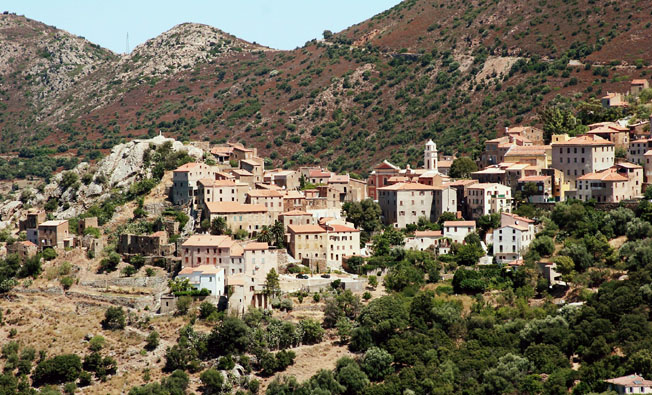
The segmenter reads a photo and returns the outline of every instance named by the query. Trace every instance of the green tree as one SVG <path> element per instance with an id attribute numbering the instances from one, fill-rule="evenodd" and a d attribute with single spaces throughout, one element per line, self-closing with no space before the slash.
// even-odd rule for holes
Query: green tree
<path id="1" fill-rule="evenodd" d="M 350 337 L 352 329 L 352 325 L 350 320 L 345 317 L 340 317 L 336 323 L 337 333 L 340 339 L 340 342 L 343 344 L 347 343 Z"/>
<path id="2" fill-rule="evenodd" d="M 101 322 L 103 328 L 113 330 L 120 329 L 124 329 L 126 324 L 125 313 L 122 307 L 109 307 L 105 312 L 105 318 Z"/>
<path id="3" fill-rule="evenodd" d="M 268 295 L 278 295 L 280 291 L 280 282 L 279 277 L 277 273 L 273 267 L 266 275 L 265 286 L 265 293 Z"/>
<path id="4" fill-rule="evenodd" d="M 77 355 L 71 354 L 64 354 L 43 361 L 38 364 L 32 376 L 35 386 L 40 386 L 46 384 L 61 384 L 75 381 L 79 376 L 82 369 L 81 360 Z"/>
<path id="5" fill-rule="evenodd" d="M 324 330 L 319 322 L 311 319 L 302 319 L 299 324 L 303 333 L 302 342 L 304 344 L 315 344 L 321 342 L 323 338 L 324 334 Z"/>
<path id="6" fill-rule="evenodd" d="M 362 359 L 361 367 L 371 380 L 378 381 L 382 380 L 393 371 L 392 367 L 393 357 L 389 352 L 381 348 L 375 347 L 370 347 L 365 353 Z"/>
<path id="7" fill-rule="evenodd" d="M 210 231 L 212 235 L 221 235 L 225 234 L 227 227 L 227 223 L 225 218 L 223 217 L 215 217 L 217 218 L 213 218 L 210 224 Z"/>
<path id="8" fill-rule="evenodd" d="M 147 336 L 146 340 L 145 349 L 149 351 L 153 351 L 154 350 L 158 347 L 159 343 L 159 333 L 154 330 Z"/>
<path id="9" fill-rule="evenodd" d="M 544 140 L 547 144 L 551 141 L 552 135 L 561 134 L 567 134 L 571 136 L 575 136 L 584 133 L 586 129 L 581 123 L 573 114 L 571 110 L 561 105 L 548 105 L 539 115 L 539 121 L 543 124 L 544 136 Z"/>
<path id="10" fill-rule="evenodd" d="M 471 158 L 467 157 L 461 157 L 455 159 L 452 163 L 449 172 L 450 178 L 470 178 L 470 174 L 478 170 L 477 164 Z"/>
<path id="11" fill-rule="evenodd" d="M 201 373 L 200 378 L 202 384 L 201 393 L 208 395 L 213 395 L 222 393 L 223 383 L 224 385 L 224 379 L 222 373 L 212 368 L 210 368 Z"/>
<path id="12" fill-rule="evenodd" d="M 185 295 L 184 295 L 177 298 L 176 306 L 177 312 L 179 315 L 183 315 L 187 314 L 192 303 L 192 297 Z"/>

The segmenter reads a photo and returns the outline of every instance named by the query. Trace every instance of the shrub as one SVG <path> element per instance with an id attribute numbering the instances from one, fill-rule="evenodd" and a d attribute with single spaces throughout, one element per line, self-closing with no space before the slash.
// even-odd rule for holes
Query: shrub
<path id="1" fill-rule="evenodd" d="M 315 344 L 321 342 L 324 335 L 324 330 L 319 322 L 311 319 L 305 319 L 300 322 L 300 326 L 303 333 L 302 344 Z"/>
<path id="2" fill-rule="evenodd" d="M 212 368 L 206 370 L 200 375 L 200 379 L 202 383 L 202 393 L 207 395 L 218 394 L 222 393 L 222 388 L 224 381 L 222 374 L 218 371 Z"/>
<path id="3" fill-rule="evenodd" d="M 203 302 L 200 304 L 199 311 L 199 317 L 202 319 L 206 319 L 210 316 L 215 312 L 217 312 L 217 307 L 211 303 L 209 302 Z"/>
<path id="4" fill-rule="evenodd" d="M 81 360 L 78 355 L 70 354 L 63 354 L 43 361 L 38 364 L 32 376 L 35 386 L 40 386 L 46 384 L 59 384 L 76 381 L 81 372 Z"/>
<path id="5" fill-rule="evenodd" d="M 177 313 L 181 315 L 184 315 L 188 313 L 190 306 L 192 302 L 192 298 L 189 296 L 180 296 L 177 300 L 176 306 L 177 308 Z"/>
<path id="6" fill-rule="evenodd" d="M 111 252 L 108 256 L 101 261 L 100 266 L 99 272 L 110 272 L 114 271 L 122 259 L 120 255 L 115 252 Z"/>
<path id="7" fill-rule="evenodd" d="M 113 330 L 118 329 L 124 329 L 126 323 L 124 310 L 120 307 L 109 307 L 105 312 L 105 317 L 101 324 L 104 329 L 109 329 Z"/>
<path id="8" fill-rule="evenodd" d="M 105 343 L 105 340 L 103 336 L 97 335 L 96 334 L 89 342 L 89 349 L 92 351 L 100 351 L 103 347 Z"/>
<path id="9" fill-rule="evenodd" d="M 132 265 L 130 264 L 123 268 L 122 273 L 124 275 L 127 277 L 131 277 L 133 275 L 137 273 L 137 269 Z"/>
<path id="10" fill-rule="evenodd" d="M 388 352 L 383 349 L 376 347 L 371 347 L 366 351 L 362 360 L 361 366 L 364 371 L 369 377 L 370 379 L 378 381 L 383 379 L 392 372 L 392 368 L 393 356 Z"/>
<path id="11" fill-rule="evenodd" d="M 73 285 L 74 281 L 73 277 L 68 276 L 60 279 L 60 282 L 64 290 L 67 290 Z"/>
<path id="12" fill-rule="evenodd" d="M 156 331 L 152 331 L 148 336 L 146 339 L 146 342 L 145 349 L 149 351 L 152 351 L 158 347 L 159 343 L 159 335 Z"/>
<path id="13" fill-rule="evenodd" d="M 42 255 L 43 259 L 47 260 L 48 261 L 55 259 L 57 256 L 57 255 L 56 251 L 52 248 L 47 248 L 43 250 Z"/>

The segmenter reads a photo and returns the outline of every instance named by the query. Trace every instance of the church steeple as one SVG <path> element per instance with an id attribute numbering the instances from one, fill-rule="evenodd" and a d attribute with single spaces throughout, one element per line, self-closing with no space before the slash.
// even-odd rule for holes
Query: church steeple
<path id="1" fill-rule="evenodd" d="M 430 139 L 426 144 L 424 154 L 424 168 L 427 170 L 431 170 L 438 171 L 438 152 L 435 143 Z"/>

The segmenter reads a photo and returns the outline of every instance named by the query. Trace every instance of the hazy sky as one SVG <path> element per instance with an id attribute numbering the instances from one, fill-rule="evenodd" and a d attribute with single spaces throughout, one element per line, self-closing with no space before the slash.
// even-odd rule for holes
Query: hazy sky
<path id="1" fill-rule="evenodd" d="M 125 52 L 127 32 L 129 36 L 129 50 L 180 23 L 191 22 L 208 24 L 244 39 L 279 49 L 293 49 L 314 38 L 319 38 L 324 30 L 328 29 L 336 32 L 362 21 L 397 4 L 400 0 L 197 0 L 157 0 L 3 0 L 0 6 L 0 12 L 5 10 L 61 28 L 119 53 Z"/>

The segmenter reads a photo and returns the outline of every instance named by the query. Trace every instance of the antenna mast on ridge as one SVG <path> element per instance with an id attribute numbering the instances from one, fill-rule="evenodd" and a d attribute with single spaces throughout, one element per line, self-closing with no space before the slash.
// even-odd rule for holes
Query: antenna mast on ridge
<path id="1" fill-rule="evenodd" d="M 124 53 L 128 54 L 129 52 L 129 36 L 127 31 L 126 38 L 126 52 Z"/>

